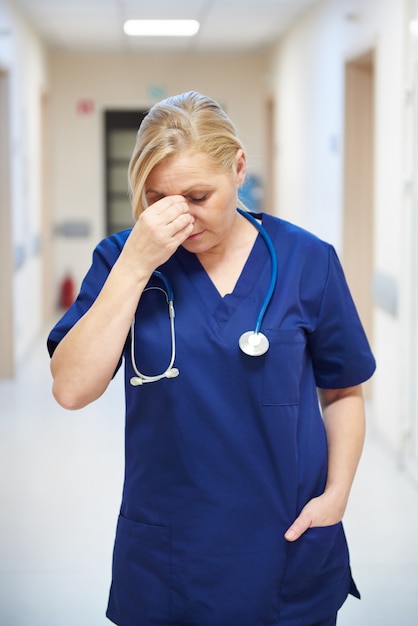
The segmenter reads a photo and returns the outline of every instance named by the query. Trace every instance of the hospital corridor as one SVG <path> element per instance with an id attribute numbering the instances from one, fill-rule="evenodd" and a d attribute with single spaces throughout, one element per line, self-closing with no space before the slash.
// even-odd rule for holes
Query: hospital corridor
<path id="1" fill-rule="evenodd" d="M 344 519 L 353 576 L 362 600 L 349 596 L 338 615 L 338 626 L 418 626 L 418 0 L 154 0 L 0 0 L 0 626 L 104 626 L 112 574 L 112 559 L 125 476 L 125 453 L 130 454 L 127 473 L 149 479 L 130 483 L 129 505 L 149 498 L 161 524 L 134 514 L 124 516 L 126 537 L 135 524 L 167 530 L 165 503 L 173 500 L 182 542 L 186 533 L 216 528 L 209 518 L 181 506 L 161 480 L 157 458 L 183 472 L 183 442 L 199 469 L 178 480 L 180 494 L 202 494 L 202 484 L 217 496 L 193 511 L 230 510 L 228 548 L 236 519 L 251 519 L 241 530 L 234 555 L 246 554 L 245 576 L 265 554 L 276 554 L 272 571 L 292 570 L 287 542 L 274 552 L 276 535 L 269 531 L 279 509 L 283 525 L 298 489 L 309 491 L 322 468 L 319 496 L 325 488 L 327 451 L 315 386 L 335 379 L 342 384 L 323 384 L 330 406 L 338 395 L 331 392 L 364 382 L 367 413 L 366 442 Z M 204 190 L 177 184 L 176 152 L 146 174 L 153 184 L 147 209 L 179 196 L 191 230 L 169 259 L 154 256 L 169 274 L 154 273 L 146 287 L 148 303 L 133 301 L 134 323 L 125 347 L 132 385 L 128 397 L 128 431 L 140 403 L 153 417 L 155 396 L 148 389 L 160 390 L 161 414 L 174 433 L 181 423 L 182 443 L 174 448 L 160 424 L 144 419 L 125 449 L 125 393 L 122 367 L 102 396 L 81 410 L 64 410 L 54 399 L 46 337 L 75 299 L 94 258 L 93 267 L 77 315 L 82 315 L 98 292 L 99 277 L 115 263 L 114 252 L 127 234 L 107 239 L 134 226 L 133 208 L 148 202 L 146 185 L 134 200 L 128 186 L 128 168 L 142 122 L 158 104 L 180 94 L 199 100 L 203 94 L 236 125 L 234 188 L 222 206 L 234 219 L 219 220 L 242 267 L 232 282 L 227 255 L 215 264 L 222 291 L 199 259 L 197 220 L 215 220 L 206 207 L 219 209 L 208 190 L 215 170 L 205 166 Z M 305 553 L 302 571 L 294 566 L 291 598 L 306 594 L 296 610 L 315 597 L 318 615 L 308 614 L 311 622 L 335 615 L 335 606 L 325 612 L 322 593 L 335 601 L 333 586 L 346 592 L 329 561 L 326 580 L 310 570 Z M 264 485 L 263 505 L 276 497 L 266 476 L 279 476 L 285 496 L 265 508 L 265 525 L 261 533 L 253 485 Z M 323 528 L 307 528 L 310 537 L 338 529 L 338 557 L 345 548 L 344 532 L 334 523 L 336 505 Z M 226 330 L 221 342 L 204 320 L 220 297 L 218 326 Z M 220 391 L 212 403 L 202 401 L 206 374 Z M 178 578 L 186 589 L 196 572 L 186 559 Z M 170 298 L 173 283 L 180 294 L 176 330 Z M 229 305 L 238 300 L 237 286 L 249 287 L 248 306 Z M 254 585 L 254 578 L 232 575 L 233 589 Z M 282 596 L 274 591 L 270 609 L 283 618 Z M 201 472 L 199 449 L 205 452 L 216 471 Z M 198 168 L 188 153 L 179 180 Z M 192 402 L 208 411 L 196 427 Z M 239 486 L 232 500 L 225 467 Z M 346 550 L 339 571 L 350 582 Z M 236 221 L 237 196 L 252 214 L 241 213 Z M 258 535 L 250 551 L 243 550 L 244 537 Z M 186 29 L 143 33 L 144 26 Z M 324 521 L 324 504 L 329 493 L 315 499 Z M 234 431 L 236 417 L 246 415 L 245 427 Z M 135 455 L 137 440 L 147 452 L 141 461 Z M 225 592 L 225 606 L 236 606 L 234 594 Z M 168 369 L 157 369 L 167 347 Z M 207 591 L 219 604 L 219 584 Z M 216 183 L 225 190 L 228 178 L 223 171 Z M 218 406 L 231 394 L 228 414 Z M 254 440 L 259 457 L 246 454 Z M 311 555 L 317 556 L 320 539 L 314 539 Z M 296 354 L 304 366 L 288 366 Z M 305 391 L 312 410 L 302 410 Z M 268 338 L 257 344 L 260 326 Z M 267 229 L 283 228 L 275 239 Z M 260 618 L 254 626 L 279 620 Z M 119 587 L 135 589 L 136 579 Z M 260 584 L 261 593 L 278 586 Z M 206 543 L 204 561 L 214 544 Z M 52 340 L 60 341 L 62 326 Z"/>

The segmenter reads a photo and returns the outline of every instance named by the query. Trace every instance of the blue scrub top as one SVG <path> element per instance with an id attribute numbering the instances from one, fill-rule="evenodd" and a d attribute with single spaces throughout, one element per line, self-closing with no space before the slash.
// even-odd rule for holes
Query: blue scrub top
<path id="1" fill-rule="evenodd" d="M 324 491 L 327 474 L 327 442 L 315 388 L 342 388 L 360 384 L 371 376 L 376 366 L 333 247 L 306 231 L 267 214 L 259 214 L 278 255 L 278 282 L 261 328 L 271 342 L 269 352 L 256 358 L 241 353 L 238 344 L 241 333 L 253 329 L 270 280 L 270 257 L 262 236 L 258 237 L 232 294 L 221 297 L 196 256 L 181 247 L 160 270 L 168 277 L 174 288 L 178 377 L 132 388 L 129 382 L 132 372 L 129 337 L 124 352 L 126 387 L 126 472 L 114 550 L 113 577 L 107 616 L 119 626 L 308 626 L 337 612 L 349 593 L 359 596 L 350 574 L 349 554 L 342 524 L 310 529 L 297 541 L 289 544 L 282 536 L 307 502 Z M 136 313 L 135 338 L 137 369 L 148 375 L 158 374 L 166 368 L 172 354 L 166 298 L 158 289 L 144 292 Z M 50 352 L 95 300 L 130 231 L 124 231 L 102 241 L 94 252 L 92 265 L 84 280 L 77 300 L 52 331 L 47 342 Z M 158 279 L 152 278 L 149 284 L 162 286 Z"/>

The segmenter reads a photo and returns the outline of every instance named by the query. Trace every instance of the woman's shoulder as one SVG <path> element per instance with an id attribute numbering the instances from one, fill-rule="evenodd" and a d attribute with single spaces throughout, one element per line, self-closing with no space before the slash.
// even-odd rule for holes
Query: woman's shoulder
<path id="1" fill-rule="evenodd" d="M 121 250 L 125 244 L 126 241 L 133 229 L 128 229 L 111 234 L 104 238 L 98 243 L 97 247 L 108 248 L 113 248 L 115 247 Z"/>
<path id="2" fill-rule="evenodd" d="M 263 222 L 278 251 L 281 250 L 285 253 L 292 256 L 297 255 L 309 262 L 313 254 L 317 262 L 321 257 L 326 264 L 334 249 L 333 245 L 322 239 L 314 233 L 302 227 L 284 219 L 268 214 L 263 214 Z"/>
<path id="3" fill-rule="evenodd" d="M 117 258 L 119 255 L 125 244 L 127 239 L 131 233 L 132 229 L 127 229 L 122 231 L 111 234 L 100 241 L 96 246 L 94 250 L 94 255 L 98 255 L 107 258 Z"/>
<path id="4" fill-rule="evenodd" d="M 328 247 L 330 244 L 321 238 L 313 232 L 287 220 L 281 218 L 267 213 L 262 214 L 264 224 L 276 230 L 278 234 L 285 235 L 294 239 L 299 239 L 304 242 L 310 242 L 317 245 Z"/>

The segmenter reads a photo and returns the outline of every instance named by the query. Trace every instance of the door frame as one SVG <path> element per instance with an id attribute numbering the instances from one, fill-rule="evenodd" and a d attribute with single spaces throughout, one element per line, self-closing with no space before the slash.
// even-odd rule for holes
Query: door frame
<path id="1" fill-rule="evenodd" d="M 345 103 L 344 158 L 343 246 L 342 255 L 345 272 L 356 305 L 370 343 L 373 343 L 373 328 L 374 308 L 372 294 L 372 283 L 374 268 L 374 140 L 375 115 L 374 96 L 375 71 L 374 49 L 369 51 L 345 63 Z M 365 383 L 365 396 L 370 400 L 371 384 Z"/>

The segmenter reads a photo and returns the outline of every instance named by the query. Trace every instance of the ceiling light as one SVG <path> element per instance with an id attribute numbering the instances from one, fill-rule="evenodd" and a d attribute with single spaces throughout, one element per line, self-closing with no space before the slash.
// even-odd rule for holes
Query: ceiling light
<path id="1" fill-rule="evenodd" d="M 130 36 L 144 36 L 183 37 L 192 36 L 196 35 L 200 27 L 199 21 L 193 20 L 133 20 L 127 20 L 124 24 L 124 33 Z"/>

